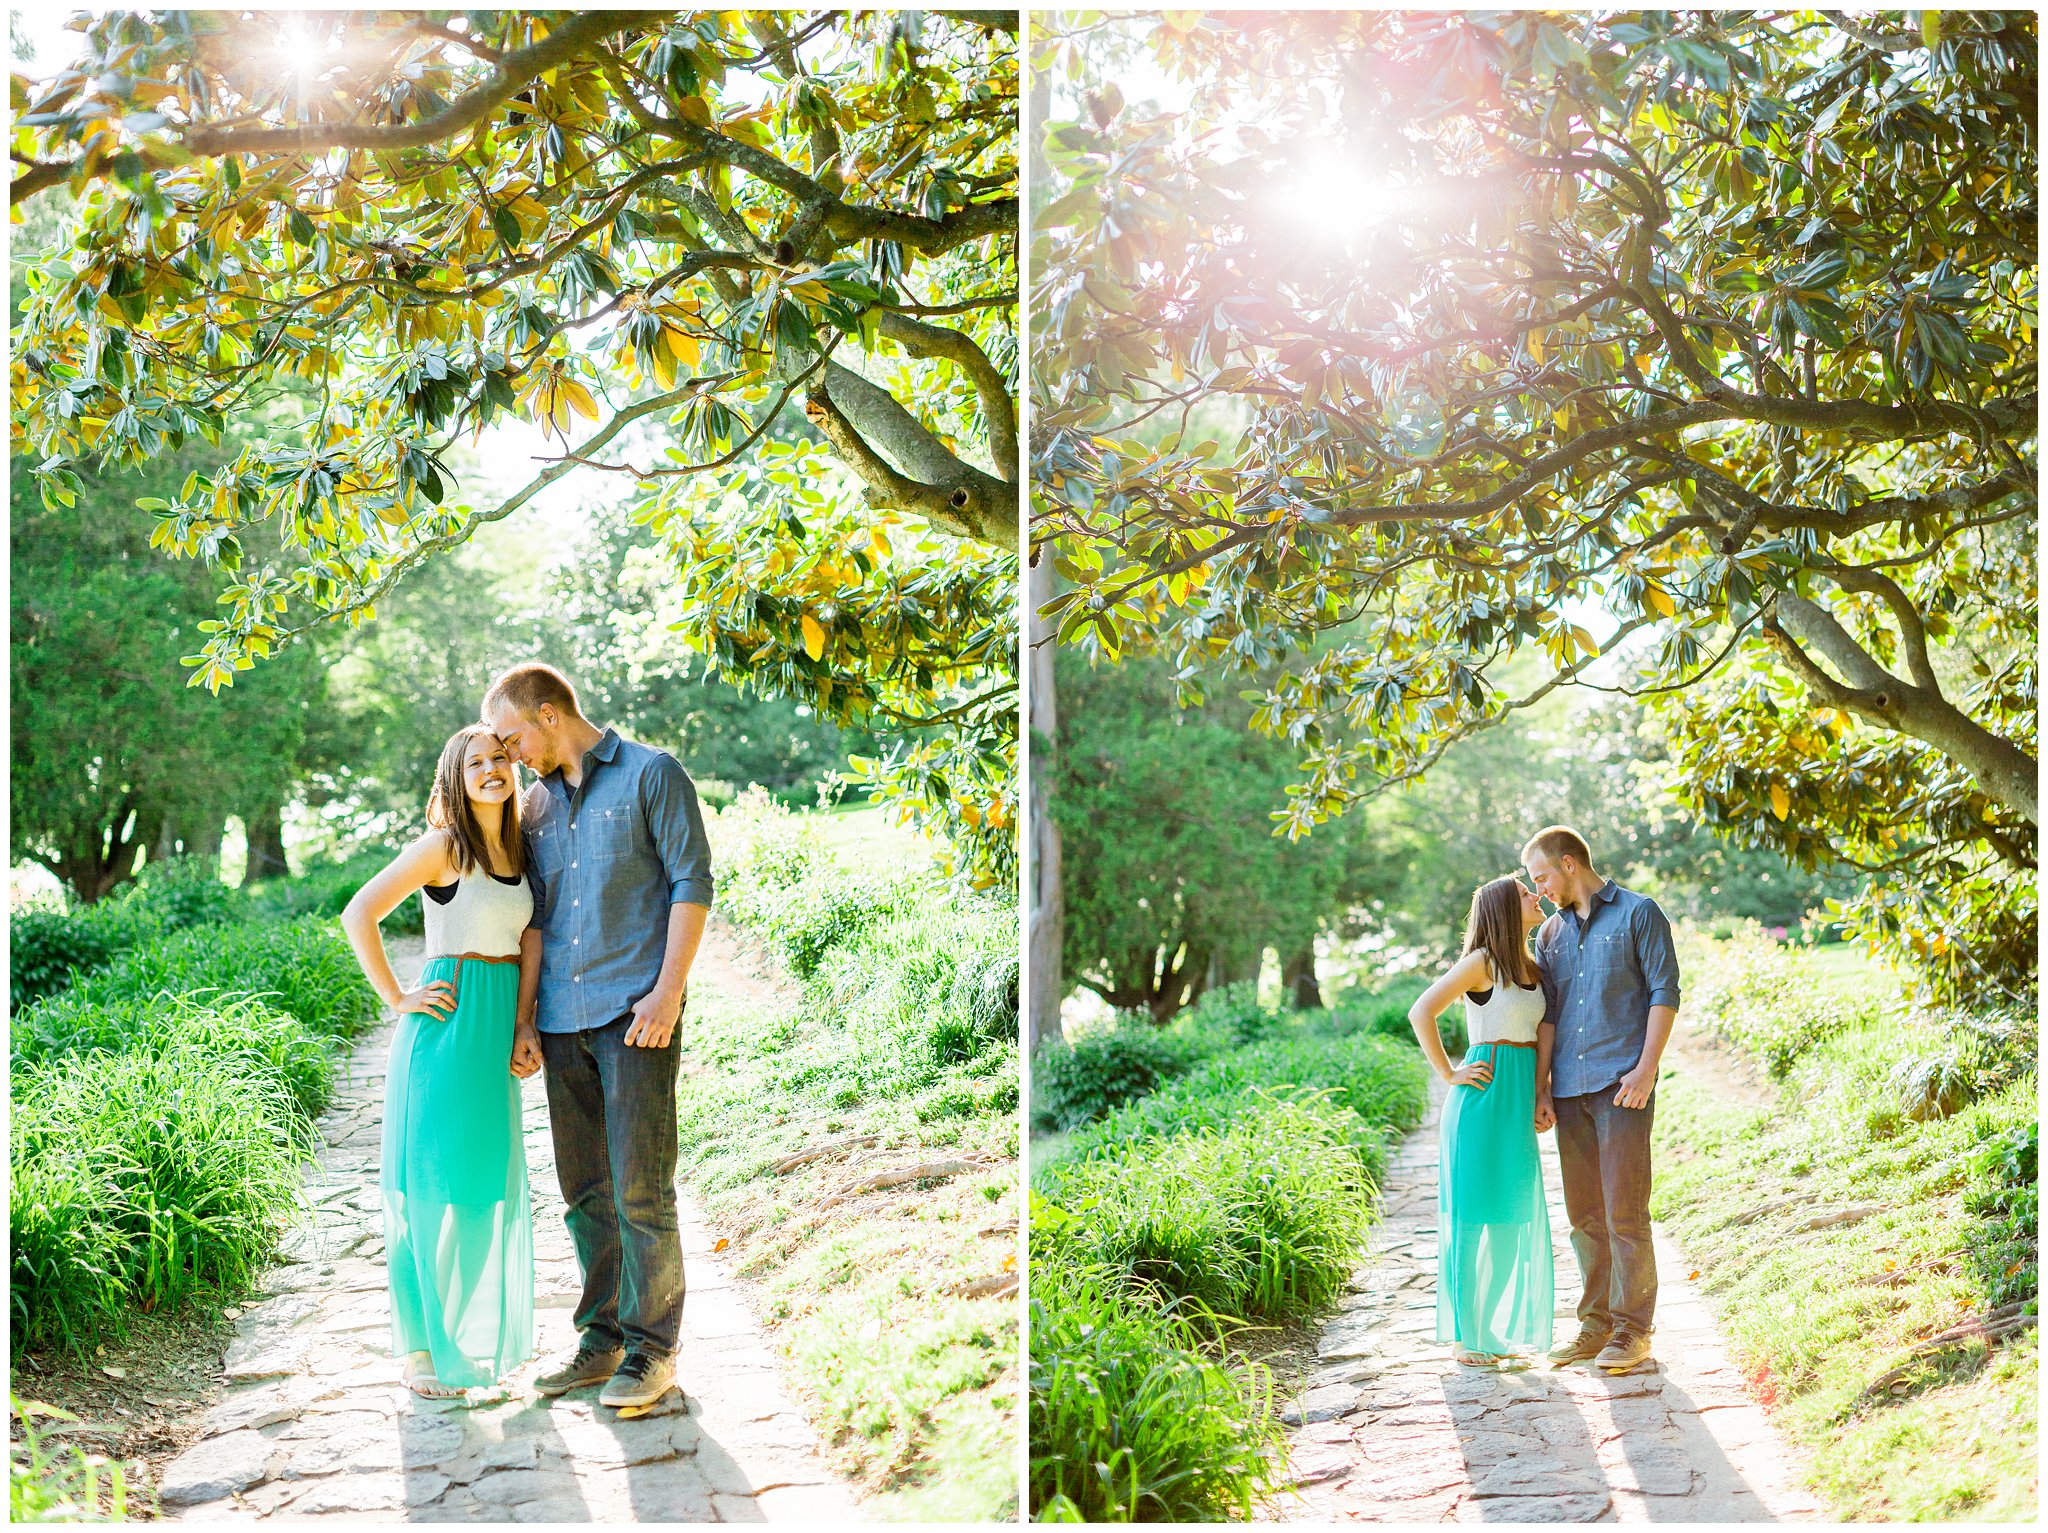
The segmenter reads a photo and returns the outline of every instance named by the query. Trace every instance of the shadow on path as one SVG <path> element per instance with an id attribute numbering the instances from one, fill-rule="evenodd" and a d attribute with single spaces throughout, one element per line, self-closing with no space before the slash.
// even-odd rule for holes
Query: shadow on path
<path id="1" fill-rule="evenodd" d="M 1318 1339 L 1319 1368 L 1288 1408 L 1293 1489 L 1268 1516 L 1278 1519 L 1407 1522 L 1760 1522 L 1817 1520 L 1821 1509 L 1800 1484 L 1800 1461 L 1748 1395 L 1675 1247 L 1657 1232 L 1661 1294 L 1653 1366 L 1616 1379 L 1587 1366 L 1494 1372 L 1460 1368 L 1435 1338 L 1438 1124 L 1443 1088 L 1436 1088 L 1428 1117 L 1390 1160 L 1374 1253 Z M 1553 1137 L 1541 1139 L 1553 1238 L 1560 1338 L 1575 1331 L 1579 1274 L 1570 1246 Z"/>

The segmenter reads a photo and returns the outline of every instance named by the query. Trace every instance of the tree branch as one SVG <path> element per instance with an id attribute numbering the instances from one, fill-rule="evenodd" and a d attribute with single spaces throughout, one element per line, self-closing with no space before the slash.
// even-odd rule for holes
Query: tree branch
<path id="1" fill-rule="evenodd" d="M 932 439 L 930 446 L 950 465 L 928 480 L 900 470 L 878 452 L 851 417 L 850 404 L 885 431 L 906 421 L 916 434 L 906 438 L 892 433 L 892 448 L 930 436 L 887 392 L 837 364 L 828 364 L 825 377 L 811 388 L 805 414 L 864 484 L 869 505 L 909 511 L 956 535 L 1016 552 L 1016 488 L 955 459 Z"/>
<path id="2" fill-rule="evenodd" d="M 655 11 L 595 11 L 575 14 L 539 42 L 501 55 L 486 80 L 433 115 L 405 124 L 313 124 L 252 128 L 200 123 L 185 127 L 179 141 L 188 153 L 209 157 L 246 153 L 277 155 L 320 153 L 336 149 L 387 150 L 425 146 L 453 136 L 475 125 L 543 73 L 569 61 L 596 42 L 627 27 L 658 24 L 670 13 Z M 38 165 L 10 183 L 10 202 L 18 203 L 68 179 L 81 160 Z"/>
<path id="3" fill-rule="evenodd" d="M 1904 681 L 1882 668 L 1824 608 L 1790 592 L 1778 594 L 1762 626 L 1765 638 L 1810 689 L 1828 703 L 1935 748 L 1972 773 L 1988 795 L 2024 817 L 2030 825 L 2038 825 L 2038 761 L 2013 742 L 1989 730 L 1946 700 L 1938 691 Z M 1843 679 L 1838 680 L 1813 658 L 1816 653 L 1837 667 Z"/>
<path id="4" fill-rule="evenodd" d="M 1006 378 L 971 336 L 948 327 L 924 323 L 892 310 L 883 309 L 878 326 L 879 333 L 903 347 L 910 355 L 922 358 L 940 357 L 953 362 L 969 375 L 976 388 L 989 429 L 988 446 L 1001 478 L 1014 485 L 1019 474 L 1016 408 Z"/>

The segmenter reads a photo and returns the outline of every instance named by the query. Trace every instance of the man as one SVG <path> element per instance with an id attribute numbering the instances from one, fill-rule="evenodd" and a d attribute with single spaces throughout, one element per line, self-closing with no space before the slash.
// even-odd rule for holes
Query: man
<path id="1" fill-rule="evenodd" d="M 1589 1360 L 1610 1373 L 1626 1373 L 1648 1362 L 1657 1284 L 1650 1215 L 1652 1099 L 1660 1061 L 1680 1003 L 1679 972 L 1669 922 L 1655 902 L 1597 874 L 1584 839 L 1569 828 L 1552 826 L 1537 833 L 1522 850 L 1523 863 L 1538 891 L 1558 908 L 1537 932 L 1536 945 L 1555 1033 L 1550 1083 L 1538 1082 L 1538 1123 L 1553 1115 L 1573 1244 L 1583 1277 L 1578 1336 L 1549 1353 L 1558 1366 Z"/>
<path id="2" fill-rule="evenodd" d="M 538 778 L 521 803 L 523 830 L 538 889 L 533 924 L 543 936 L 537 994 L 523 1007 L 515 1037 L 515 1068 L 524 1074 L 543 1061 L 557 1170 L 584 1285 L 574 1318 L 581 1344 L 569 1362 L 535 1381 L 550 1396 L 602 1381 L 601 1404 L 623 1408 L 653 1404 L 674 1385 L 684 1288 L 676 1193 L 678 1044 L 674 1035 L 714 890 L 708 844 L 693 783 L 675 758 L 588 722 L 566 677 L 550 666 L 527 663 L 500 675 L 485 695 L 481 719 Z"/>

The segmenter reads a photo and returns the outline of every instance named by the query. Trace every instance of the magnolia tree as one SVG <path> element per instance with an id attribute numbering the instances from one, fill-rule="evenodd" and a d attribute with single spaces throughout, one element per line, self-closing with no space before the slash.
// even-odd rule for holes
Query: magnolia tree
<path id="1" fill-rule="evenodd" d="M 2035 18 L 2029 13 L 1928 13 L 1910 29 L 1819 13 L 1331 13 L 1056 20 L 1033 46 L 1070 95 L 1043 136 L 1051 183 L 1034 235 L 1034 537 L 1066 584 L 1041 609 L 1062 643 L 1167 654 L 1190 697 L 1237 671 L 1281 670 L 1255 697 L 1254 726 L 1299 746 L 1303 770 L 1276 819 L 1291 837 L 1427 769 L 1453 744 L 1565 685 L 1597 685 L 1654 698 L 1675 741 L 1675 791 L 1716 829 L 1807 863 L 1848 862 L 1875 875 L 1852 921 L 1910 954 L 1945 995 L 2032 990 L 2036 824 Z M 1243 413 L 1242 432 L 1202 431 L 1223 403 Z M 1126 103 L 1113 74 L 1162 100 Z"/>
<path id="2" fill-rule="evenodd" d="M 887 757 L 863 764 L 876 785 L 948 834 L 977 883 L 1014 868 L 1016 689 L 1016 51 L 1014 15 L 758 12 L 158 12 L 89 17 L 73 65 L 47 80 L 15 79 L 14 202 L 69 192 L 76 206 L 56 247 L 37 254 L 13 356 L 13 417 L 50 505 L 71 505 L 85 464 L 135 463 L 204 436 L 289 382 L 314 398 L 293 426 L 151 503 L 156 544 L 225 572 L 219 616 L 188 665 L 213 690 L 318 624 L 366 619 L 410 571 L 569 476 L 630 484 L 675 567 L 682 635 L 729 678 L 895 737 Z M 507 416 L 539 423 L 550 447 L 522 488 L 493 504 L 465 497 L 449 455 Z M 283 557 L 252 559 L 255 523 L 272 523 Z"/>

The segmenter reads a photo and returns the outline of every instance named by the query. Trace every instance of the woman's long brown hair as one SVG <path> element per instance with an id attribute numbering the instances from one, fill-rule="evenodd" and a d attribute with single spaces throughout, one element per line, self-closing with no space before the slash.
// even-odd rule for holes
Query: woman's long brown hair
<path id="1" fill-rule="evenodd" d="M 1475 891 L 1464 937 L 1463 953 L 1482 948 L 1487 953 L 1496 983 L 1511 982 L 1525 986 L 1537 983 L 1539 975 L 1522 930 L 1521 886 L 1513 876 L 1494 880 Z"/>
<path id="2" fill-rule="evenodd" d="M 486 727 L 480 724 L 466 727 L 449 738 L 440 756 L 426 812 L 427 824 L 448 834 L 451 859 L 459 875 L 465 876 L 479 866 L 489 870 L 485 839 L 464 783 L 464 764 L 470 742 L 480 736 L 497 745 L 497 737 Z M 508 754 L 506 770 L 512 776 L 516 791 L 505 800 L 500 830 L 502 848 L 514 875 L 524 875 L 524 848 L 520 828 L 516 769 Z"/>

